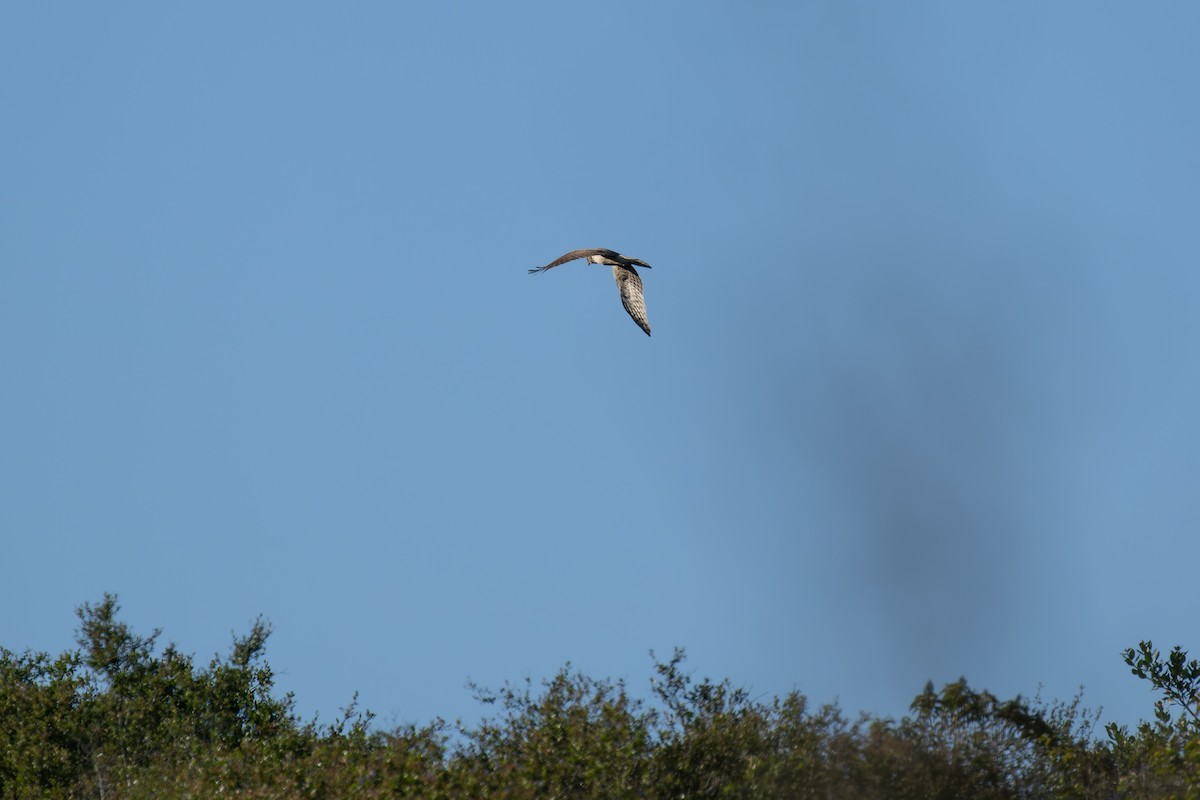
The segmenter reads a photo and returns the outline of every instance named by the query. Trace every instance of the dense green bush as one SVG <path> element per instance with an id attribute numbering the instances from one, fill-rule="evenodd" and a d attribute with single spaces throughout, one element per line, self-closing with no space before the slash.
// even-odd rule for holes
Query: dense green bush
<path id="1" fill-rule="evenodd" d="M 727 681 L 696 680 L 684 670 L 683 651 L 655 664 L 648 699 L 633 698 L 622 681 L 598 680 L 564 669 L 546 683 L 472 689 L 494 715 L 475 726 L 442 722 L 379 731 L 353 701 L 340 719 L 324 727 L 296 716 L 292 696 L 277 697 L 264 649 L 271 630 L 260 620 L 221 657 L 202 666 L 170 645 L 156 653 L 159 630 L 143 638 L 119 621 L 116 597 L 109 596 L 79 609 L 78 650 L 58 655 L 0 650 L 0 798 L 344 798 L 1110 798 L 1200 797 L 1200 665 L 1177 647 L 1164 659 L 1149 641 L 1123 653 L 1134 674 L 1160 692 L 1153 719 L 1132 730 L 1111 724 L 1097 737 L 1094 716 L 1071 704 L 997 698 L 960 680 L 936 690 L 931 684 L 915 698 L 909 715 L 897 721 L 862 716 L 851 721 L 833 704 L 813 709 L 799 692 L 763 704 Z"/>

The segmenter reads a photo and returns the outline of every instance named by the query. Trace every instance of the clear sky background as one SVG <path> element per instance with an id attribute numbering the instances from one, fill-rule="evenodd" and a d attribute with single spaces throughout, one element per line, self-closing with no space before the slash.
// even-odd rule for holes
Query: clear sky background
<path id="1" fill-rule="evenodd" d="M 1200 277 L 1196 257 L 1200 226 L 1200 6 L 1189 3 L 1022 2 L 980 3 L 158 3 L 4 4 L 0 19 L 0 645 L 56 651 L 73 646 L 74 606 L 118 592 L 128 621 L 206 659 L 261 614 L 275 626 L 268 657 L 304 713 L 332 718 L 354 693 L 386 723 L 480 714 L 464 684 L 548 677 L 566 662 L 646 692 L 650 657 L 683 645 L 698 676 L 729 677 L 761 698 L 794 690 L 856 710 L 898 716 L 926 683 L 966 678 L 1002 696 L 1036 693 L 1105 707 L 1105 720 L 1150 717 L 1152 693 L 1123 666 L 1118 651 L 1144 638 L 1200 650 L 1195 568 L 1200 558 Z M 643 260 L 651 339 L 624 314 L 609 268 L 576 264 L 531 277 L 525 271 L 578 247 L 609 247 Z"/>

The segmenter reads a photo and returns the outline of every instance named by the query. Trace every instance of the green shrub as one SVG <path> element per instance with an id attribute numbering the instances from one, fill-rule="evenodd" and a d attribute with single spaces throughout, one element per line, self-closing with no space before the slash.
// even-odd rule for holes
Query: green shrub
<path id="1" fill-rule="evenodd" d="M 490 690 L 472 685 L 476 698 L 496 714 L 475 725 L 443 723 L 379 730 L 353 700 L 338 720 L 324 726 L 298 719 L 291 695 L 277 696 L 265 651 L 271 628 L 259 619 L 244 636 L 234 638 L 229 653 L 201 665 L 169 644 L 158 652 L 159 631 L 140 637 L 119 620 L 117 598 L 107 594 L 99 604 L 79 607 L 78 649 L 57 656 L 0 649 L 0 799 L 270 798 L 787 798 L 793 800 L 940 798 L 1200 798 L 1200 665 L 1177 647 L 1165 658 L 1146 641 L 1122 654 L 1134 673 L 1158 691 L 1153 720 L 1130 730 L 1110 723 L 1103 741 L 1093 733 L 1097 715 L 1081 710 L 1079 696 L 1068 704 L 999 698 L 959 680 L 936 690 L 929 684 L 900 721 L 860 716 L 851 722 L 835 704 L 813 709 L 799 692 L 761 703 L 730 682 L 693 679 L 680 649 L 666 663 L 654 660 L 648 700 L 634 698 L 622 681 L 597 680 L 565 668 L 549 680 Z"/>

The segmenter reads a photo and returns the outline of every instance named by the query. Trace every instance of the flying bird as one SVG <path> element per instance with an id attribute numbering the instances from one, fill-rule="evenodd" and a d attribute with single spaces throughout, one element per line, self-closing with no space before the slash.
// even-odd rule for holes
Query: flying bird
<path id="1" fill-rule="evenodd" d="M 625 309 L 642 330 L 649 336 L 652 332 L 647 320 L 642 281 L 633 265 L 649 268 L 652 266 L 641 260 L 622 255 L 612 250 L 602 248 L 573 250 L 544 266 L 528 270 L 530 274 L 543 272 L 562 264 L 582 258 L 590 263 L 610 265 Z"/>

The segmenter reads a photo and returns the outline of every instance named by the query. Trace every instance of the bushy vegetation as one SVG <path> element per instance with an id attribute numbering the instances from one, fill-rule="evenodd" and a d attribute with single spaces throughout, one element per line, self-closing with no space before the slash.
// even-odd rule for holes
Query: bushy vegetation
<path id="1" fill-rule="evenodd" d="M 493 715 L 476 726 L 442 722 L 379 731 L 353 701 L 340 719 L 326 726 L 298 718 L 291 695 L 277 698 L 264 648 L 271 630 L 260 620 L 233 642 L 229 655 L 201 665 L 169 644 L 156 654 L 159 631 L 140 637 L 119 620 L 117 598 L 110 596 L 79 608 L 78 650 L 58 655 L 0 650 L 0 798 L 587 798 L 1200 798 L 1200 665 L 1177 647 L 1164 659 L 1149 641 L 1123 653 L 1135 676 L 1150 681 L 1160 694 L 1152 719 L 1132 730 L 1109 724 L 1101 736 L 1077 699 L 1067 704 L 1017 698 L 1003 701 L 960 680 L 938 690 L 928 684 L 903 719 L 847 718 L 836 705 L 812 707 L 801 693 L 762 703 L 727 681 L 696 680 L 684 670 L 683 651 L 655 664 L 648 699 L 635 698 L 621 681 L 593 679 L 565 668 L 547 682 L 472 689 Z"/>

